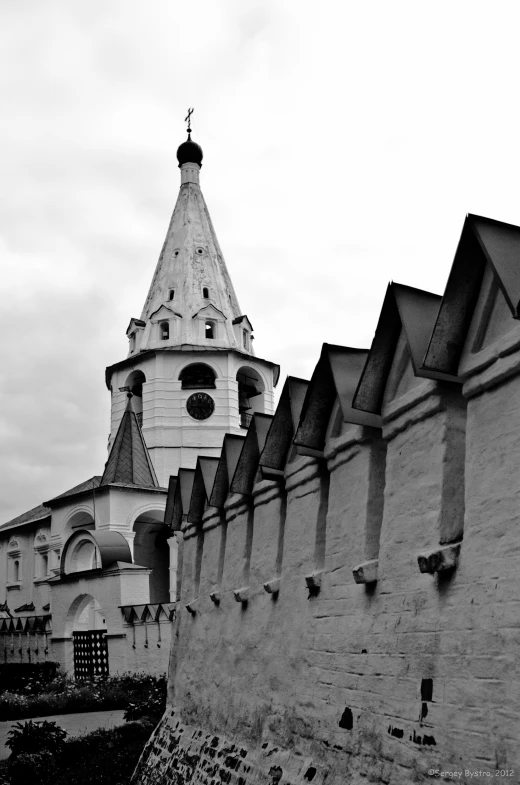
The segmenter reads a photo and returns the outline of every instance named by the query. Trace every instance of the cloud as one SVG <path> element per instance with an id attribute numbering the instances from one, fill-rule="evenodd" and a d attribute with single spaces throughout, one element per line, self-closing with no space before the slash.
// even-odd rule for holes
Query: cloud
<path id="1" fill-rule="evenodd" d="M 187 4 L 156 0 L 152 7 L 136 0 L 110 0 L 101 4 L 7 0 L 3 5 L 0 38 L 0 99 L 3 106 L 0 214 L 2 368 L 0 430 L 4 437 L 0 471 L 5 483 L 0 520 L 5 520 L 102 470 L 109 427 L 109 397 L 104 385 L 104 367 L 127 355 L 125 331 L 130 318 L 140 314 L 179 189 L 175 150 L 184 135 L 186 107 L 195 105 L 194 134 L 205 150 L 201 184 L 240 302 L 255 326 L 257 354 L 281 363 L 283 373 L 310 377 L 323 341 L 363 347 L 370 343 L 388 279 L 442 292 L 467 210 L 520 224 L 515 186 L 520 176 L 515 78 L 518 68 L 515 13 L 479 2 L 437 3 L 434 9 L 409 0 L 371 4 L 280 0 L 194 0 Z"/>

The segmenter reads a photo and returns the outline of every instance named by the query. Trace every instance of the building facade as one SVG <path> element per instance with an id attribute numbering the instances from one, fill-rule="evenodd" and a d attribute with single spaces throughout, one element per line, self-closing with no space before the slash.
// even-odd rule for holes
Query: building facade
<path id="1" fill-rule="evenodd" d="M 178 197 L 141 317 L 131 319 L 127 332 L 129 344 L 127 357 L 106 369 L 106 383 L 111 393 L 111 429 L 108 460 L 102 473 L 0 526 L 0 662 L 58 661 L 70 674 L 101 673 L 134 670 L 166 671 L 177 590 L 177 536 L 164 522 L 167 489 L 170 475 L 177 474 L 180 467 L 195 468 L 198 455 L 218 456 L 224 433 L 244 434 L 254 411 L 269 414 L 273 411 L 273 388 L 278 378 L 279 366 L 255 356 L 253 329 L 249 318 L 241 311 L 199 184 L 203 150 L 189 138 L 177 150 L 181 179 Z"/>

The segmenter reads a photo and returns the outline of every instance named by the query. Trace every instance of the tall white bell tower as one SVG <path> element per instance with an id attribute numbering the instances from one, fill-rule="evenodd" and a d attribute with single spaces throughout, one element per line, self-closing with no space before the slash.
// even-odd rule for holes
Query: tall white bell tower
<path id="1" fill-rule="evenodd" d="M 179 467 L 194 468 L 198 454 L 218 457 L 225 433 L 244 433 L 253 412 L 274 413 L 273 388 L 278 380 L 279 368 L 275 363 L 255 357 L 253 349 L 253 328 L 250 319 L 242 313 L 200 188 L 199 179 L 203 155 L 201 147 L 191 140 L 191 129 L 188 123 L 188 138 L 177 150 L 181 178 L 180 191 L 140 319 L 132 318 L 127 331 L 129 350 L 127 358 L 106 369 L 106 381 L 112 395 L 110 448 L 125 410 L 127 390 L 134 392 L 133 403 L 160 485 L 166 487 L 170 474 L 177 474 Z"/>

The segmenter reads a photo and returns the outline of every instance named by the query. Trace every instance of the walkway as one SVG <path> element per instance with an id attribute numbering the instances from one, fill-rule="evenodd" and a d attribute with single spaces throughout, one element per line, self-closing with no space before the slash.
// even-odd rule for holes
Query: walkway
<path id="1" fill-rule="evenodd" d="M 99 728 L 111 728 L 119 725 L 124 724 L 124 710 L 110 710 L 108 711 L 87 712 L 70 714 L 63 714 L 44 717 L 30 718 L 34 721 L 53 721 L 66 730 L 70 736 L 76 736 L 93 731 Z M 10 754 L 10 750 L 4 745 L 7 738 L 7 734 L 11 727 L 18 722 L 25 723 L 26 719 L 20 720 L 12 720 L 0 722 L 0 760 L 7 758 Z"/>

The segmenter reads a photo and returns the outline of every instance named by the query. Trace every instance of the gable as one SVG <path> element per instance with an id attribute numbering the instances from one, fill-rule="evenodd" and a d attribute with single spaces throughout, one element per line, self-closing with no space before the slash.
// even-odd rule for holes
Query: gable
<path id="1" fill-rule="evenodd" d="M 218 321 L 226 321 L 227 317 L 221 311 L 211 304 L 209 304 L 198 311 L 194 314 L 192 318 L 209 319 L 214 319 Z"/>
<path id="2" fill-rule="evenodd" d="M 161 305 L 160 308 L 150 315 L 150 320 L 155 322 L 162 319 L 183 318 L 165 305 Z"/>
<path id="3" fill-rule="evenodd" d="M 232 320 L 234 321 L 231 323 L 234 325 L 240 324 L 242 327 L 247 328 L 251 331 L 254 329 L 247 315 L 242 315 Z"/>
<path id="4" fill-rule="evenodd" d="M 383 396 L 383 407 L 391 401 L 400 397 L 421 383 L 421 379 L 415 375 L 409 350 L 404 330 L 401 330 L 397 343 L 395 351 Z"/>
<path id="5" fill-rule="evenodd" d="M 500 286 L 497 277 L 489 265 L 487 265 L 473 318 L 468 335 L 468 348 L 471 353 L 479 352 L 496 343 L 501 336 L 505 335 L 515 328 L 515 322 Z"/>

